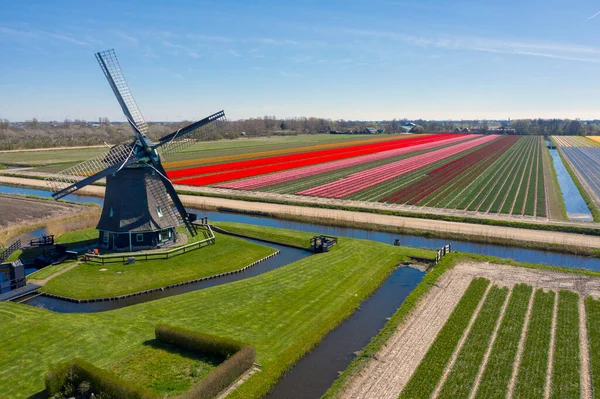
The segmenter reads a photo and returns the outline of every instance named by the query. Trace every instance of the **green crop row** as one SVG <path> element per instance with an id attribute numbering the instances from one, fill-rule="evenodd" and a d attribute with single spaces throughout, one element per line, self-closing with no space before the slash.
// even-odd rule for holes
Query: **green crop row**
<path id="1" fill-rule="evenodd" d="M 529 302 L 532 294 L 532 287 L 524 284 L 519 284 L 514 287 L 506 311 L 491 352 L 489 360 L 482 376 L 480 384 L 476 395 L 476 399 L 504 399 L 506 397 L 521 336 L 524 325 Z"/>
<path id="2" fill-rule="evenodd" d="M 588 339 L 590 355 L 590 363 L 592 386 L 592 390 L 595 394 L 594 397 L 600 397 L 600 300 L 595 300 L 591 297 L 587 297 L 586 301 L 587 325 L 588 329 Z"/>
<path id="3" fill-rule="evenodd" d="M 524 350 L 521 360 L 514 393 L 513 397 L 521 399 L 538 399 L 544 397 L 550 345 L 552 323 L 555 295 L 552 291 L 544 293 L 542 289 L 538 289 L 535 295 L 526 338 Z"/>
<path id="4" fill-rule="evenodd" d="M 559 296 L 555 337 L 552 380 L 551 394 L 551 398 L 556 399 L 580 398 L 580 365 L 579 342 L 579 318 L 578 303 L 579 297 L 577 293 L 569 291 L 560 291 Z"/>
<path id="5" fill-rule="evenodd" d="M 496 176 L 508 164 L 513 153 L 515 153 L 522 144 L 523 139 L 520 139 L 488 168 L 476 178 L 470 186 L 465 190 L 449 196 L 447 197 L 447 201 L 441 201 L 440 206 L 451 208 L 462 209 L 468 208 L 482 193 L 487 193 Z"/>
<path id="6" fill-rule="evenodd" d="M 401 399 L 410 399 L 429 398 L 435 389 L 443 373 L 445 368 L 470 321 L 476 308 L 486 291 L 489 284 L 488 280 L 477 278 L 472 281 L 463 296 L 442 328 L 422 361 L 410 379 L 400 396 Z"/>
<path id="7" fill-rule="evenodd" d="M 468 398 L 472 389 L 481 364 L 488 348 L 496 325 L 507 296 L 508 289 L 504 288 L 493 287 L 489 292 L 484 303 L 454 364 L 451 371 L 440 392 L 437 398 L 450 399 Z"/>

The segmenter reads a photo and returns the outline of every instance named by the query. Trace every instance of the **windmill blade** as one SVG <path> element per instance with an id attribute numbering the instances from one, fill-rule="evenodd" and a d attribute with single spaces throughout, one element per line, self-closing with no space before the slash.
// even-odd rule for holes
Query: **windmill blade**
<path id="1" fill-rule="evenodd" d="M 115 145 L 105 153 L 76 165 L 45 179 L 52 192 L 55 199 L 59 199 L 79 189 L 113 173 L 138 160 L 134 152 L 135 146 L 135 142 Z"/>
<path id="2" fill-rule="evenodd" d="M 122 71 L 115 53 L 113 49 L 102 52 L 95 53 L 96 58 L 110 85 L 126 117 L 137 135 L 141 134 L 145 136 L 148 134 L 148 126 L 131 93 Z"/>
<path id="3" fill-rule="evenodd" d="M 216 113 L 165 136 L 161 138 L 156 146 L 156 148 L 162 147 L 160 153 L 163 157 L 180 151 L 196 143 L 204 136 L 208 133 L 215 131 L 223 126 L 225 122 L 225 114 L 223 110 Z"/>
<path id="4" fill-rule="evenodd" d="M 153 163 L 152 167 L 153 167 L 158 174 L 162 178 L 164 185 L 164 187 L 169 195 L 174 205 L 176 210 L 179 214 L 179 221 L 185 225 L 192 237 L 197 234 L 195 227 L 191 221 L 189 220 L 187 212 L 178 195 L 172 183 L 168 178 L 164 169 L 160 163 Z M 155 189 L 151 187 L 151 192 L 155 193 Z M 158 195 L 154 194 L 156 198 Z"/>

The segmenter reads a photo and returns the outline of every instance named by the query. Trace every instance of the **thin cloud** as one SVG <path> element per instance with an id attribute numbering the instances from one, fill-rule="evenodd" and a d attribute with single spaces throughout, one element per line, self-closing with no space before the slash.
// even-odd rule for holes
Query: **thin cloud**
<path id="1" fill-rule="evenodd" d="M 136 45 L 139 43 L 139 39 L 128 34 L 124 32 L 116 30 L 114 30 L 110 32 L 129 43 L 129 44 Z"/>
<path id="2" fill-rule="evenodd" d="M 81 40 L 79 40 L 74 38 L 66 35 L 60 34 L 51 33 L 47 32 L 46 35 L 54 39 L 78 45 L 88 46 L 90 44 L 86 42 Z"/>
<path id="3" fill-rule="evenodd" d="M 588 18 L 585 22 L 586 23 L 597 16 L 600 15 L 600 11 L 597 12 Z"/>

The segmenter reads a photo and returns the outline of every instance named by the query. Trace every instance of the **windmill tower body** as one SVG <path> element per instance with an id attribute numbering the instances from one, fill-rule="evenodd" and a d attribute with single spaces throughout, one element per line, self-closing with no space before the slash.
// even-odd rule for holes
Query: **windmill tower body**
<path id="1" fill-rule="evenodd" d="M 160 176 L 150 167 L 140 165 L 125 168 L 114 174 L 106 177 L 106 189 L 103 209 L 98 225 L 100 246 L 106 249 L 131 251 L 154 248 L 172 243 L 176 240 L 176 227 L 179 223 L 178 219 L 172 209 L 171 201 Z"/>
<path id="2" fill-rule="evenodd" d="M 104 154 L 76 165 L 46 180 L 53 192 L 53 198 L 59 199 L 102 178 L 106 178 L 106 189 L 103 209 L 98 225 L 100 246 L 107 249 L 119 251 L 132 251 L 153 248 L 175 242 L 177 236 L 176 226 L 183 223 L 191 235 L 196 235 L 193 219 L 186 211 L 161 163 L 161 156 L 169 155 L 195 143 L 209 129 L 213 129 L 225 116 L 223 110 L 160 138 L 156 143 L 147 138 L 148 127 L 130 91 L 113 50 L 94 54 L 122 109 L 124 114 L 134 133 L 133 141 L 113 146 Z"/>

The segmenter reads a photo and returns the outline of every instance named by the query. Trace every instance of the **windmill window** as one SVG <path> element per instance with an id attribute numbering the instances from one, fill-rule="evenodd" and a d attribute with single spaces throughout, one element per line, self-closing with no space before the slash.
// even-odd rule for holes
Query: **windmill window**
<path id="1" fill-rule="evenodd" d="M 144 238 L 143 234 L 136 234 L 136 241 L 139 242 L 143 242 Z"/>
<path id="2" fill-rule="evenodd" d="M 109 212 L 109 217 L 112 218 L 114 214 L 113 208 L 111 206 Z"/>
<path id="3" fill-rule="evenodd" d="M 162 211 L 161 206 L 158 206 L 156 207 L 157 211 L 158 217 L 163 217 L 163 215 Z"/>

